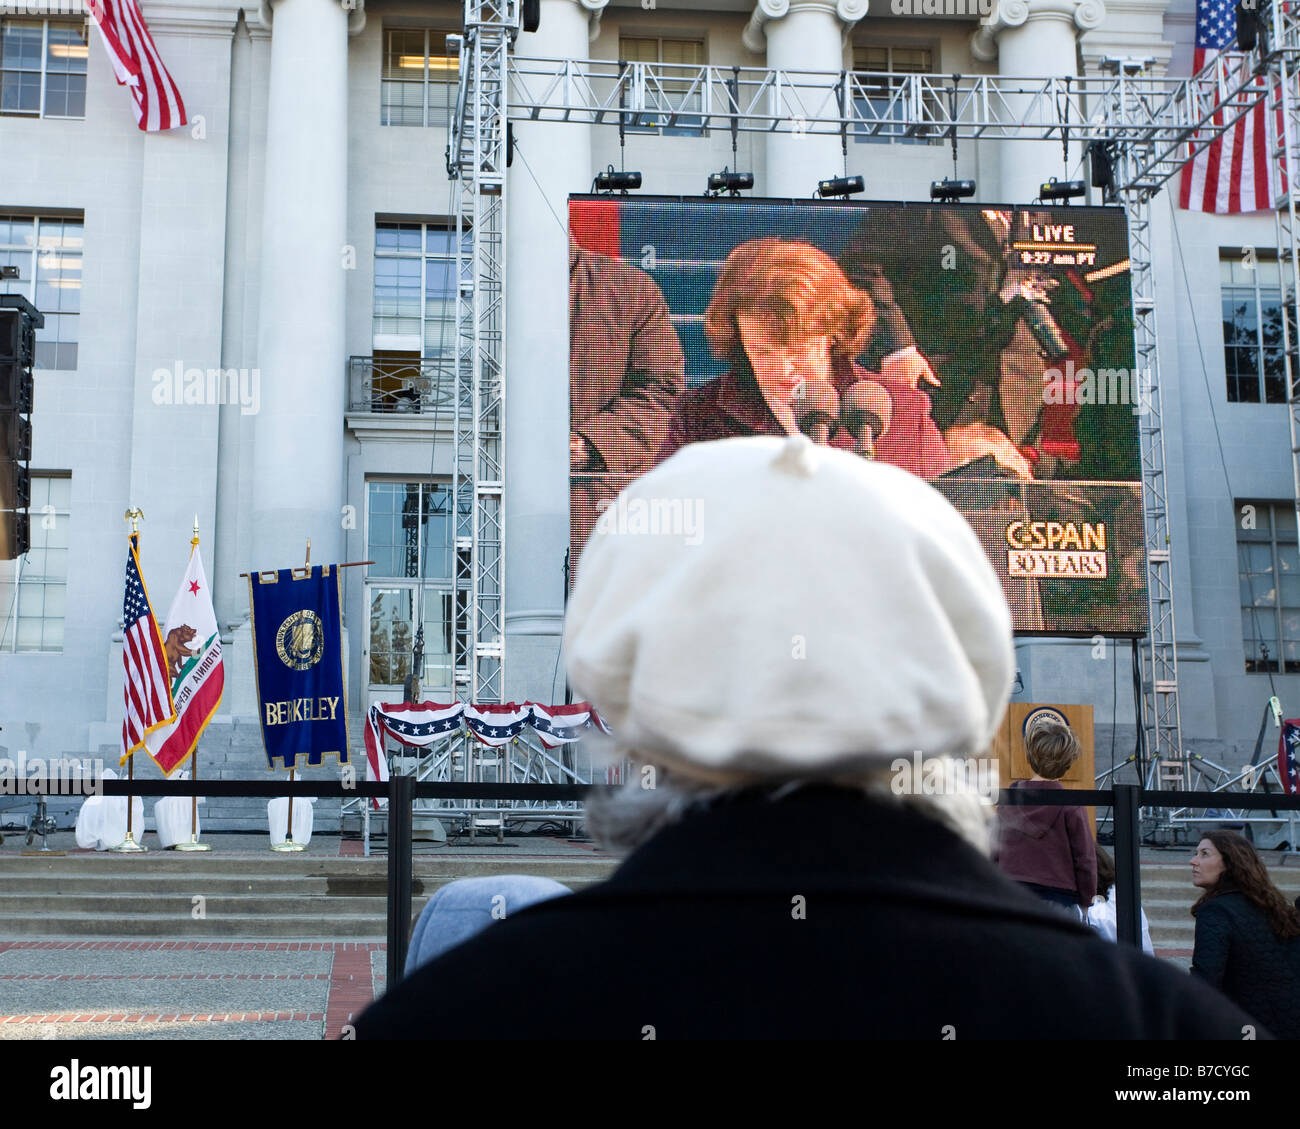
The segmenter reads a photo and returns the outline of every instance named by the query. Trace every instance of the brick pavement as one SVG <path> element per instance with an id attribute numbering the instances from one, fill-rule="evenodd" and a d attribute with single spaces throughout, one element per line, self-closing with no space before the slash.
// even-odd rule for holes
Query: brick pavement
<path id="1" fill-rule="evenodd" d="M 16 1038 L 341 1038 L 344 1027 L 381 992 L 386 945 L 362 942 L 0 941 L 0 1040 Z"/>

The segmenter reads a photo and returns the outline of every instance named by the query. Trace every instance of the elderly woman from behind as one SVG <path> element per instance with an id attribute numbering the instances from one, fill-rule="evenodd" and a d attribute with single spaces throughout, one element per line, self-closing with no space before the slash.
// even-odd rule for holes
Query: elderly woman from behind
<path id="1" fill-rule="evenodd" d="M 704 540 L 598 528 L 586 544 L 566 616 L 564 651 L 573 687 L 598 709 L 614 734 L 613 755 L 639 766 L 628 786 L 588 795 L 585 820 L 595 839 L 628 856 L 606 881 L 513 913 L 395 984 L 356 1023 L 357 1038 L 420 1038 L 450 1030 L 459 1038 L 942 1038 L 945 1029 L 962 1038 L 1236 1038 L 1249 1017 L 1203 985 L 1126 947 L 1106 945 L 1000 875 L 988 858 L 991 802 L 971 784 L 966 758 L 987 750 L 1008 702 L 1015 666 L 1011 616 L 999 582 L 971 528 L 941 495 L 912 474 L 795 436 L 742 438 L 690 445 L 625 488 L 627 506 L 694 497 L 708 516 Z M 896 764 L 920 748 L 940 770 L 923 787 L 902 785 Z M 508 1001 L 508 1010 L 482 1006 L 486 998 Z"/>

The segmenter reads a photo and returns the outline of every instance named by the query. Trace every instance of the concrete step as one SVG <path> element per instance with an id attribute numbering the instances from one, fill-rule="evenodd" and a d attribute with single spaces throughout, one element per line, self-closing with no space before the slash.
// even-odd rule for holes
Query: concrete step
<path id="1" fill-rule="evenodd" d="M 140 913 L 116 916 L 110 923 L 98 917 L 62 913 L 44 915 L 38 918 L 14 918 L 0 921 L 0 937 L 12 940 L 95 938 L 144 938 L 150 940 L 194 939 L 211 940 L 353 940 L 384 941 L 388 922 L 383 911 L 376 915 L 362 914 L 336 916 L 332 912 L 288 917 L 276 914 L 210 914 L 201 919 L 170 913 Z"/>
<path id="2" fill-rule="evenodd" d="M 271 915 L 287 917 L 300 916 L 317 918 L 357 916 L 386 917 L 386 898 L 383 894 L 366 896 L 280 895 L 211 895 L 204 893 L 151 897 L 144 895 L 127 897 L 103 894 L 32 894 L 6 895 L 2 921 L 27 918 L 36 919 L 61 915 L 98 916 L 105 919 L 113 917 L 158 916 L 169 918 L 180 916 L 190 917 L 195 907 L 192 897 L 203 896 L 204 913 L 219 911 L 223 916 L 248 916 Z M 422 907 L 427 896 L 412 899 Z"/>
<path id="3" fill-rule="evenodd" d="M 1190 907 L 1196 899 L 1192 898 L 1181 899 L 1150 897 L 1144 892 L 1142 907 L 1152 925 L 1159 922 L 1163 925 L 1173 925 L 1193 922 L 1194 920 L 1190 913 Z"/>
<path id="4" fill-rule="evenodd" d="M 303 902 L 326 897 L 332 906 L 348 898 L 387 898 L 387 881 L 384 875 L 240 879 L 224 877 L 113 878 L 110 894 L 103 878 L 34 875 L 22 878 L 0 878 L 0 922 L 21 899 L 109 899 L 123 905 L 132 901 L 201 895 L 209 899 L 264 900 L 270 912 L 272 899 L 285 898 Z M 445 874 L 413 878 L 413 892 L 415 896 L 428 895 L 455 879 Z M 554 879 L 575 890 L 601 881 L 600 876 L 559 874 Z M 89 913 L 96 908 L 92 905 L 85 907 Z"/>
<path id="5" fill-rule="evenodd" d="M 1185 865 L 1180 867 L 1144 864 L 1141 868 L 1141 880 L 1144 889 L 1153 885 L 1164 885 L 1192 889 L 1190 867 Z M 1268 870 L 1270 879 L 1283 891 L 1291 890 L 1293 894 L 1300 894 L 1300 860 L 1291 861 L 1284 865 L 1269 865 Z"/>
<path id="6" fill-rule="evenodd" d="M 382 880 L 387 873 L 387 859 L 381 855 L 367 859 L 329 857 L 307 854 L 278 854 L 268 850 L 265 854 L 221 855 L 216 853 L 198 854 L 158 851 L 126 856 L 108 851 L 64 856 L 28 856 L 0 853 L 0 878 L 40 875 L 46 877 L 143 878 L 184 876 L 193 882 L 205 878 L 291 878 L 304 877 L 337 878 L 373 876 Z M 416 856 L 411 867 L 416 879 L 449 881 L 456 878 L 522 873 L 544 877 L 598 880 L 615 870 L 616 861 L 605 856 L 496 854 L 443 854 L 433 858 Z"/>
<path id="7" fill-rule="evenodd" d="M 183 854 L 159 851 L 127 856 L 110 853 L 82 853 L 47 857 L 0 853 L 0 938 L 19 939 L 100 937 L 167 939 L 384 939 L 387 927 L 387 858 L 379 855 L 368 859 L 302 854 L 219 853 Z M 617 865 L 614 859 L 582 853 L 539 854 L 499 853 L 485 849 L 413 858 L 413 918 L 442 885 L 460 878 L 522 873 L 553 878 L 576 890 L 603 880 Z M 202 917 L 194 918 L 194 896 L 204 897 Z"/>

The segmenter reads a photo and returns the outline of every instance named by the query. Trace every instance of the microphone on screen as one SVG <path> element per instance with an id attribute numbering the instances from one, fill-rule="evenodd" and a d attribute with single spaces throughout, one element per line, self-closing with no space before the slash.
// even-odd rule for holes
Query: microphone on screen
<path id="1" fill-rule="evenodd" d="M 822 381 L 810 381 L 800 385 L 791 401 L 800 431 L 815 443 L 824 445 L 828 442 L 831 429 L 840 417 L 841 405 L 840 397 L 829 383 Z"/>
<path id="2" fill-rule="evenodd" d="M 857 453 L 869 458 L 875 458 L 875 444 L 888 431 L 892 421 L 893 402 L 890 393 L 876 381 L 859 381 L 847 389 L 841 399 L 841 409 L 840 422 L 855 440 Z"/>

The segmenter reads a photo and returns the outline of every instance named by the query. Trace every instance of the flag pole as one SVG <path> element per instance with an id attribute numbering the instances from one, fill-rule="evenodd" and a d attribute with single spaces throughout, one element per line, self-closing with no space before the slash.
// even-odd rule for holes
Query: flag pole
<path id="1" fill-rule="evenodd" d="M 133 818 L 134 795 L 127 795 L 126 800 L 127 808 L 126 831 L 125 840 L 111 850 L 123 853 L 143 853 L 149 849 L 145 846 L 135 841 L 133 834 Z M 142 510 L 137 507 L 125 512 L 124 518 L 131 521 L 131 536 L 135 541 L 135 546 L 138 554 L 138 530 L 139 520 L 144 516 Z M 128 782 L 134 782 L 134 752 L 128 758 Z"/>
<path id="2" fill-rule="evenodd" d="M 293 837 L 293 808 L 294 802 L 293 785 L 295 781 L 296 769 L 296 756 L 294 763 L 291 767 L 289 775 L 290 791 L 288 799 L 286 835 L 285 841 L 280 844 L 272 844 L 271 849 L 278 852 L 299 852 L 305 850 L 305 845 L 294 842 Z M 306 549 L 304 570 L 306 575 L 310 576 L 310 564 L 311 542 L 309 537 L 306 544 Z"/>
<path id="3" fill-rule="evenodd" d="M 205 851 L 211 850 L 210 844 L 198 842 L 197 815 L 197 790 L 191 795 L 191 838 L 189 843 L 178 843 L 173 846 L 175 850 L 186 852 Z M 196 742 L 192 755 L 192 780 L 197 783 L 198 777 L 198 746 Z M 198 550 L 199 536 L 198 514 L 194 519 L 192 543 L 192 553 Z"/>

